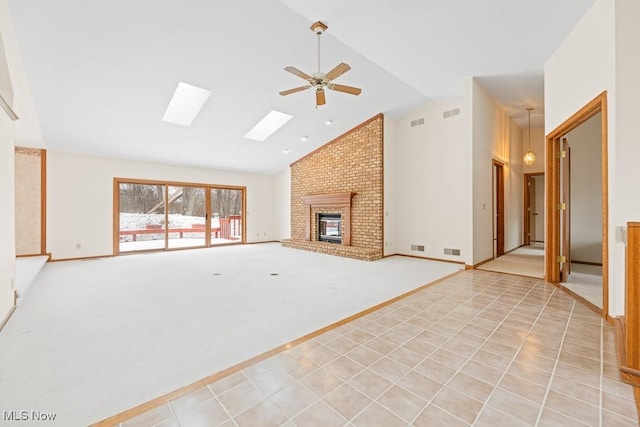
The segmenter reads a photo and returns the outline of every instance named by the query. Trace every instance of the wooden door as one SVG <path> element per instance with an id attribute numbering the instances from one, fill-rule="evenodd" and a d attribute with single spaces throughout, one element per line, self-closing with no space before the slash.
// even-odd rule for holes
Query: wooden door
<path id="1" fill-rule="evenodd" d="M 529 176 L 527 185 L 529 193 L 529 216 L 528 220 L 530 225 L 529 226 L 529 233 L 527 245 L 530 245 L 532 240 L 535 241 L 536 233 L 536 223 L 538 212 L 537 214 L 536 200 L 535 179 L 533 176 Z"/>
<path id="2" fill-rule="evenodd" d="M 560 282 L 566 282 L 571 272 L 571 255 L 570 250 L 571 244 L 570 233 L 571 229 L 570 212 L 570 147 L 566 138 L 562 138 L 561 142 L 560 159 L 561 187 L 562 185 L 561 196 L 561 204 L 560 208 L 561 224 L 562 233 L 561 238 L 561 253 Z"/>
<path id="3" fill-rule="evenodd" d="M 495 161 L 493 163 L 494 167 L 495 187 L 494 192 L 495 196 L 494 203 L 494 211 L 495 219 L 494 217 L 495 237 L 495 258 L 504 255 L 504 233 L 505 235 L 504 226 L 504 170 L 502 163 Z"/>

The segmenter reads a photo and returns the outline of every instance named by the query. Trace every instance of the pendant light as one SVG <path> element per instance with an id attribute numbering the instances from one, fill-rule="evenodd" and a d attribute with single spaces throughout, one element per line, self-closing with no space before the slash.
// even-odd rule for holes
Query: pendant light
<path id="1" fill-rule="evenodd" d="M 525 154 L 523 158 L 523 160 L 524 164 L 529 166 L 533 164 L 536 160 L 536 156 L 535 155 L 531 149 L 531 111 L 533 110 L 532 106 L 527 108 L 528 114 L 528 150 Z"/>

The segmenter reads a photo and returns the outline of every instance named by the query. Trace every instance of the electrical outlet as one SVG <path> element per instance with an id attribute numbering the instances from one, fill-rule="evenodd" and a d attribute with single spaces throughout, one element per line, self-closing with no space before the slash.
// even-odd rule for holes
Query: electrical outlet
<path id="1" fill-rule="evenodd" d="M 76 243 L 75 245 L 76 249 L 80 249 L 81 247 L 81 243 Z"/>

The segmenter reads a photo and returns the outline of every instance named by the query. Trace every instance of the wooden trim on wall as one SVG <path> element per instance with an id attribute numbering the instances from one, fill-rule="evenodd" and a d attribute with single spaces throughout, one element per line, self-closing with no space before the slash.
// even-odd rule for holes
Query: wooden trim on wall
<path id="1" fill-rule="evenodd" d="M 311 216 L 313 208 L 341 208 L 343 219 L 342 245 L 351 246 L 351 217 L 352 197 L 357 193 L 351 192 L 345 192 L 343 193 L 324 194 L 314 195 L 305 195 L 302 198 L 306 207 L 306 216 L 305 220 L 306 230 L 306 240 L 313 240 L 311 225 Z"/>
<path id="2" fill-rule="evenodd" d="M 626 367 L 636 370 L 640 370 L 640 222 L 627 222 L 626 262 L 625 307 L 625 321 L 626 325 L 625 342 Z"/>
<path id="3" fill-rule="evenodd" d="M 369 124 L 379 118 L 384 118 L 383 113 L 380 113 L 344 133 L 330 141 L 317 148 L 311 152 L 291 163 L 290 167 L 301 161 L 332 144 L 333 144 L 339 141 L 344 137 L 352 133 Z M 384 135 L 381 136 L 384 138 Z"/>
<path id="4" fill-rule="evenodd" d="M 40 151 L 41 163 L 41 183 L 40 187 L 41 193 L 41 214 L 40 216 L 41 222 L 40 226 L 41 230 L 41 242 L 40 249 L 41 255 L 45 255 L 47 252 L 47 150 L 43 149 Z"/>
<path id="5" fill-rule="evenodd" d="M 558 284 L 560 280 L 560 270 L 556 257 L 560 255 L 560 217 L 559 212 L 556 208 L 560 200 L 560 172 L 555 154 L 559 149 L 560 138 L 579 126 L 601 111 L 601 146 L 602 160 L 601 164 L 602 182 L 602 265 L 603 299 L 602 315 L 607 319 L 609 302 L 608 289 L 609 272 L 608 227 L 609 223 L 608 194 L 608 125 L 607 92 L 604 91 L 546 136 L 545 146 L 546 162 L 545 166 L 546 212 L 546 221 L 547 227 L 545 243 L 545 280 L 551 283 Z"/>

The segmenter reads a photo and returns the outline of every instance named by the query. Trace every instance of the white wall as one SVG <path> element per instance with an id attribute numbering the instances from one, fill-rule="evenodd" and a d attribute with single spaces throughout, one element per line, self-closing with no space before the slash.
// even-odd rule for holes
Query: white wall
<path id="1" fill-rule="evenodd" d="M 640 74 L 640 58 L 638 44 L 640 38 L 640 2 L 636 0 L 616 0 L 616 98 L 610 101 L 616 104 L 609 117 L 615 114 L 615 151 L 610 148 L 609 152 L 610 164 L 615 164 L 615 168 L 610 168 L 609 194 L 614 203 L 614 210 L 610 210 L 610 231 L 613 227 L 623 225 L 630 221 L 640 221 L 640 198 L 638 194 L 638 183 L 640 183 L 640 169 L 638 159 L 640 159 L 640 143 L 638 135 L 638 118 L 640 114 L 639 102 L 640 98 L 640 85 L 638 81 Z M 624 263 L 624 246 L 611 237 L 615 246 L 609 257 L 615 274 L 613 278 L 618 286 L 612 290 L 622 289 L 614 295 L 610 292 L 610 297 L 616 304 L 617 314 L 622 314 L 624 305 Z M 633 302 L 637 305 L 638 301 Z"/>
<path id="2" fill-rule="evenodd" d="M 15 253 L 15 229 L 14 154 L 14 123 L 4 109 L 0 108 L 0 193 L 2 197 L 2 203 L 0 203 L 0 228 L 1 232 L 0 245 L 0 327 L 14 306 Z M 4 28 L 0 27 L 0 94 L 8 105 L 13 107 L 13 100 L 14 96 L 12 82 L 8 69 L 8 59 L 5 54 L 4 40 Z M 0 7 L 5 5 L 0 3 Z"/>
<path id="3" fill-rule="evenodd" d="M 601 114 L 598 114 L 566 135 L 567 140 L 571 148 L 570 196 L 571 234 L 571 260 L 595 263 L 602 263 L 602 223 L 601 134 Z"/>
<path id="4" fill-rule="evenodd" d="M 275 176 L 225 172 L 86 155 L 47 151 L 48 186 L 47 191 L 47 245 L 53 259 L 59 259 L 108 255 L 113 253 L 113 177 L 226 185 L 247 186 L 246 216 L 247 220 L 247 242 L 271 241 L 277 237 L 274 218 Z M 76 248 L 77 242 L 82 247 Z"/>
<path id="5" fill-rule="evenodd" d="M 15 252 L 15 221 L 14 180 L 14 124 L 4 110 L 0 107 L 0 194 L 2 194 L 2 203 L 0 203 L 0 230 L 2 230 L 2 238 L 0 238 L 0 326 L 7 317 L 14 305 Z"/>
<path id="6" fill-rule="evenodd" d="M 618 57 L 624 53 L 628 56 L 632 74 L 616 84 L 616 8 L 623 5 L 629 9 L 638 9 L 637 2 L 629 0 L 597 0 L 592 7 L 555 52 L 545 65 L 545 133 L 550 133 L 603 91 L 607 91 L 608 106 L 608 171 L 609 223 L 607 232 L 609 240 L 609 315 L 618 316 L 624 312 L 624 245 L 616 236 L 616 226 L 621 226 L 626 218 L 640 217 L 639 206 L 631 206 L 639 202 L 627 202 L 622 199 L 635 193 L 640 171 L 631 167 L 617 168 L 617 162 L 638 158 L 637 139 L 634 135 L 618 148 L 617 134 L 618 130 L 618 96 L 630 97 L 623 105 L 637 113 L 638 89 L 633 77 L 637 69 L 637 49 L 633 46 L 638 40 L 637 27 L 637 10 L 629 10 L 628 17 L 624 16 L 618 20 L 626 22 L 620 35 L 626 41 L 619 43 Z M 628 131 L 627 138 L 633 134 L 627 126 L 633 126 L 634 113 L 626 117 L 624 131 Z M 632 34 L 621 34 L 627 31 Z M 624 12 L 618 8 L 618 13 Z"/>
<path id="7" fill-rule="evenodd" d="M 385 150 L 384 155 L 385 167 L 385 240 L 389 246 L 385 248 L 385 254 L 394 253 L 460 261 L 469 263 L 471 255 L 466 232 L 466 226 L 470 214 L 466 208 L 467 191 L 466 187 L 468 170 L 467 154 L 470 149 L 466 140 L 464 98 L 433 102 L 414 111 L 398 121 L 385 119 Z M 461 249 L 461 256 L 445 255 L 444 248 Z M 459 115 L 443 118 L 443 113 L 457 108 L 461 109 Z M 424 124 L 412 127 L 410 122 L 424 117 Z M 424 245 L 425 252 L 411 250 L 411 245 Z"/>
<path id="8" fill-rule="evenodd" d="M 274 239 L 277 240 L 287 239 L 291 237 L 291 171 L 290 167 L 287 167 L 274 177 L 275 192 L 274 195 L 274 207 L 275 229 Z"/>
<path id="9" fill-rule="evenodd" d="M 522 131 L 500 106 L 475 79 L 468 79 L 467 84 L 467 96 L 470 97 L 473 110 L 472 122 L 473 166 L 473 265 L 493 257 L 493 238 L 492 181 L 493 159 L 504 163 L 505 183 L 505 252 L 522 245 L 523 233 L 523 162 Z"/>
<path id="10" fill-rule="evenodd" d="M 14 123 L 15 131 L 15 145 L 19 146 L 45 148 L 40 126 L 31 93 L 23 63 L 20 50 L 6 0 L 0 0 L 0 28 L 2 33 L 3 45 L 8 64 L 9 73 L 0 72 L 0 79 L 10 75 L 14 94 L 13 109 L 20 119 Z"/>
<path id="11" fill-rule="evenodd" d="M 384 186 L 383 191 L 384 196 L 383 217 L 383 229 L 384 237 L 383 256 L 391 255 L 396 253 L 396 247 L 397 231 L 396 227 L 397 179 L 396 179 L 399 168 L 397 155 L 398 151 L 398 142 L 397 121 L 384 116 L 383 134 L 383 157 L 384 161 L 383 170 L 383 182 Z"/>

